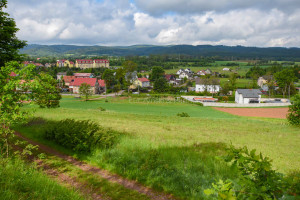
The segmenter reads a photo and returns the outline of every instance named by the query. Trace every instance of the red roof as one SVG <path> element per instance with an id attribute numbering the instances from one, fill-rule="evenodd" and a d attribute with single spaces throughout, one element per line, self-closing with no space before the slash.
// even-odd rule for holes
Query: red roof
<path id="1" fill-rule="evenodd" d="M 75 60 L 80 64 L 93 64 L 93 60 L 89 60 L 91 59 L 87 60 Z"/>
<path id="2" fill-rule="evenodd" d="M 138 78 L 139 81 L 144 82 L 150 82 L 149 79 L 145 78 Z"/>
<path id="3" fill-rule="evenodd" d="M 93 74 L 91 73 L 74 73 L 74 75 L 76 78 L 79 77 L 86 77 L 87 78 L 91 76 Z"/>
<path id="4" fill-rule="evenodd" d="M 95 63 L 109 63 L 109 61 L 108 60 L 100 59 L 95 59 L 95 61 L 94 59 Z"/>
<path id="5" fill-rule="evenodd" d="M 96 83 L 96 80 L 98 79 L 94 78 L 76 78 L 75 77 L 74 82 L 71 83 L 70 86 L 79 86 L 83 83 L 87 83 L 89 85 L 94 87 Z M 106 86 L 105 85 L 105 84 L 104 80 L 98 80 L 99 85 L 102 87 Z"/>
<path id="6" fill-rule="evenodd" d="M 74 82 L 75 76 L 63 76 L 63 81 L 64 79 L 65 83 L 71 83 L 73 80 Z"/>

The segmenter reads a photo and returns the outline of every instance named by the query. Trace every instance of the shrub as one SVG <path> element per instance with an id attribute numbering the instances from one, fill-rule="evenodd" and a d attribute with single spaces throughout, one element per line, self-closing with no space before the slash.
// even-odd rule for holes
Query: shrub
<path id="1" fill-rule="evenodd" d="M 188 113 L 184 112 L 180 113 L 178 113 L 177 116 L 182 117 L 190 117 Z"/>
<path id="2" fill-rule="evenodd" d="M 106 111 L 106 109 L 102 107 L 97 108 L 101 111 Z"/>
<path id="3" fill-rule="evenodd" d="M 46 125 L 44 134 L 45 138 L 53 141 L 65 147 L 66 148 L 71 149 L 76 152 L 91 152 L 92 149 L 97 148 L 108 148 L 112 146 L 116 143 L 118 138 L 122 134 L 114 130 L 105 128 L 100 126 L 94 122 L 87 120 L 78 121 L 71 119 L 66 119 L 59 121 L 49 121 Z"/>
<path id="4" fill-rule="evenodd" d="M 300 94 L 296 95 L 295 95 L 293 99 L 292 104 L 293 105 L 289 106 L 289 112 L 287 116 L 287 118 L 290 124 L 293 125 L 300 126 Z"/>
<path id="5" fill-rule="evenodd" d="M 292 180 L 292 185 L 288 183 L 286 179 L 284 179 L 283 175 L 279 173 L 272 169 L 271 160 L 267 157 L 263 157 L 261 153 L 257 155 L 256 150 L 248 151 L 247 147 L 239 148 L 235 149 L 232 145 L 227 149 L 228 155 L 223 159 L 227 162 L 232 164 L 238 170 L 240 179 L 236 181 L 228 180 L 224 181 L 220 179 L 216 184 L 212 184 L 213 187 L 204 191 L 206 195 L 218 200 L 227 199 L 256 199 L 261 200 L 268 199 L 293 199 L 292 195 L 289 197 L 287 193 L 292 193 L 293 187 L 299 186 L 294 182 Z"/>

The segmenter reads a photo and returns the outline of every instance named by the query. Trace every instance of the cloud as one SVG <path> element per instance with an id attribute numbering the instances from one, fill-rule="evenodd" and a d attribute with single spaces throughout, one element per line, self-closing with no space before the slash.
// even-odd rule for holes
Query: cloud
<path id="1" fill-rule="evenodd" d="M 212 0 L 208 1 L 196 0 L 185 1 L 181 0 L 154 0 L 150 1 L 130 0 L 83 0 L 79 1 L 67 0 L 45 0 L 41 1 L 35 0 L 9 0 L 7 12 L 16 20 L 19 30 L 18 37 L 31 43 L 46 44 L 68 44 L 91 45 L 118 45 L 151 44 L 163 45 L 176 44 L 191 44 L 195 45 L 202 44 L 260 46 L 275 46 L 300 47 L 300 5 L 300 1 L 290 0 L 283 1 L 277 0 L 268 0 L 262 1 L 255 0 L 246 2 L 235 0 L 230 1 L 224 0 Z"/>
<path id="2" fill-rule="evenodd" d="M 141 0 L 135 0 L 137 7 L 144 11 L 153 15 L 158 15 L 163 14 L 167 12 L 175 12 L 181 14 L 188 14 L 195 13 L 202 14 L 206 12 L 212 11 L 219 12 L 226 12 L 234 10 L 247 9 L 251 8 L 252 9 L 268 10 L 277 9 L 281 9 L 289 12 L 294 10 L 300 7 L 300 0 L 253 0 L 249 1 L 237 0 L 208 0 L 210 1 L 204 0 L 153 0 L 149 1 Z"/>

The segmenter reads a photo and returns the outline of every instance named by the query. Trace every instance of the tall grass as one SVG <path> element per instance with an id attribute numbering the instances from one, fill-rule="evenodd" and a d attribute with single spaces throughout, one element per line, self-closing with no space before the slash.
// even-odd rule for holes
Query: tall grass
<path id="1" fill-rule="evenodd" d="M 32 166 L 29 165 L 18 159 L 10 160 L 6 160 L 5 164 L 1 163 L 0 166 L 0 199 L 7 200 L 14 200 L 16 199 L 21 200 L 25 200 L 29 199 L 34 200 L 47 200 L 51 199 L 62 200 L 79 200 L 84 199 L 75 191 L 66 188 L 60 185 L 56 182 L 50 179 L 45 175 Z"/>

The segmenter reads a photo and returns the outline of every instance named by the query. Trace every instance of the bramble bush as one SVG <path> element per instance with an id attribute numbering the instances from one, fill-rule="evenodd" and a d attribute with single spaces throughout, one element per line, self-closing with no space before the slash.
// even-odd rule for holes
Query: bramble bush
<path id="1" fill-rule="evenodd" d="M 249 151 L 247 147 L 239 148 L 235 148 L 231 145 L 227 150 L 228 155 L 223 159 L 228 163 L 237 168 L 240 176 L 239 180 L 225 180 L 227 181 L 220 180 L 216 183 L 212 183 L 212 188 L 204 190 L 204 193 L 211 199 L 226 200 L 228 199 L 233 200 L 237 199 L 241 200 L 246 199 L 260 200 L 283 199 L 288 199 L 293 200 L 299 191 L 297 188 L 299 185 L 299 179 L 295 180 L 294 179 L 286 178 L 281 174 L 272 169 L 271 160 L 267 157 L 263 157 L 261 153 L 256 155 L 256 150 Z"/>
<path id="2" fill-rule="evenodd" d="M 292 105 L 289 106 L 289 113 L 287 114 L 287 118 L 290 124 L 293 125 L 300 126 L 300 94 L 298 94 L 294 96 L 292 100 Z"/>
<path id="3" fill-rule="evenodd" d="M 76 152 L 91 152 L 95 148 L 108 148 L 113 146 L 117 142 L 119 137 L 122 133 L 111 129 L 102 127 L 96 123 L 89 120 L 82 120 L 66 119 L 59 121 L 49 121 L 46 126 L 44 130 L 44 134 L 45 138 L 53 141 L 61 145 L 66 148 L 71 149 Z"/>

